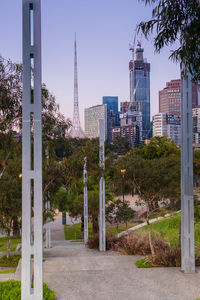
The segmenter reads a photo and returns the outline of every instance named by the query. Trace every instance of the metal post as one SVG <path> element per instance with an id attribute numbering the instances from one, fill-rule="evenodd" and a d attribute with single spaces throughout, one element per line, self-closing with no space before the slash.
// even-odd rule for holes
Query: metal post
<path id="1" fill-rule="evenodd" d="M 50 220 L 51 219 L 47 218 L 46 223 L 46 248 L 51 248 L 51 225 Z M 45 207 L 47 211 L 51 209 L 50 208 L 49 193 L 46 201 L 45 206 Z"/>
<path id="2" fill-rule="evenodd" d="M 182 88 L 182 136 L 181 159 L 181 270 L 187 273 L 191 273 L 195 272 L 195 262 L 194 239 L 194 221 L 193 180 L 193 160 L 192 137 L 192 89 L 191 74 L 187 71 L 186 76 L 181 76 Z"/>
<path id="3" fill-rule="evenodd" d="M 43 254 L 43 241 L 42 228 L 43 224 L 42 207 L 42 134 L 41 101 L 41 5 L 40 0 L 23 0 L 23 89 L 23 113 L 22 120 L 23 124 L 22 143 L 22 232 L 22 265 L 21 282 L 22 280 L 21 297 L 22 300 L 43 300 L 43 270 L 42 266 Z M 31 217 L 32 206 L 33 204 L 34 222 L 33 229 L 34 239 L 32 242 L 31 233 L 32 222 Z M 32 272 L 34 272 L 34 279 L 33 284 L 34 288 L 32 288 Z M 33 264 L 32 261 L 32 254 L 33 256 Z M 31 194 L 31 187 L 33 192 Z"/>
<path id="4" fill-rule="evenodd" d="M 105 184 L 104 175 L 102 171 L 102 176 L 100 180 L 99 189 L 99 250 L 102 251 L 106 251 L 106 235 L 105 216 Z M 99 120 L 99 164 L 103 171 L 105 167 L 104 147 L 105 135 L 105 129 L 104 120 Z"/>
<path id="5" fill-rule="evenodd" d="M 83 172 L 84 176 L 84 243 L 87 244 L 88 238 L 88 201 L 87 184 L 87 157 L 85 157 L 84 160 L 84 168 Z"/>
<path id="6" fill-rule="evenodd" d="M 47 217 L 46 222 L 46 248 L 51 248 L 51 225 L 49 217 L 48 219 Z M 45 204 L 45 207 L 47 211 L 50 210 L 50 204 L 49 195 L 49 191 L 47 197 Z M 48 166 L 49 164 L 49 154 L 48 145 L 45 150 L 45 152 L 47 160 Z"/>

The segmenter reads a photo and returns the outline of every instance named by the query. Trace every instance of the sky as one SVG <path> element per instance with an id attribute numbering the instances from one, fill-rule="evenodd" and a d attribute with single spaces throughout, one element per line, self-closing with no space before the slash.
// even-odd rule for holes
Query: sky
<path id="1" fill-rule="evenodd" d="M 84 129 L 84 109 L 91 106 L 101 104 L 103 96 L 118 96 L 120 102 L 129 100 L 129 72 L 128 67 L 131 56 L 129 49 L 129 44 L 133 39 L 136 25 L 141 21 L 146 21 L 150 19 L 152 10 L 151 6 L 145 6 L 143 1 L 133 0 L 41 0 L 42 6 L 42 78 L 48 89 L 52 92 L 60 106 L 60 110 L 66 117 L 73 118 L 73 91 L 74 69 L 74 33 L 76 32 L 77 39 L 78 63 L 79 101 L 81 123 Z M 1 16 L 0 21 L 0 55 L 15 62 L 22 62 L 22 0 L 0 0 L 0 7 Z M 143 36 L 142 43 L 144 50 L 144 56 L 151 65 L 151 73 L 150 77 L 151 91 L 151 116 L 158 112 L 158 91 L 165 87 L 166 82 L 180 77 L 180 69 L 178 65 L 168 59 L 172 48 L 166 48 L 162 50 L 160 54 L 155 53 L 153 45 L 153 37 L 146 41 Z"/>

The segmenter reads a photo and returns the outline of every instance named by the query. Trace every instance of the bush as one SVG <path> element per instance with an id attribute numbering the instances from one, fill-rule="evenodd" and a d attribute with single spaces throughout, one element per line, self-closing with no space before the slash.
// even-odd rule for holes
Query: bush
<path id="1" fill-rule="evenodd" d="M 0 300 L 13 300 L 13 299 L 17 300 L 21 300 L 21 283 L 20 281 L 8 280 L 10 281 L 0 282 Z M 49 289 L 46 283 L 44 283 L 43 286 L 43 300 L 54 300 L 56 299 L 55 292 Z"/>
<path id="2" fill-rule="evenodd" d="M 120 239 L 115 235 L 108 233 L 106 235 L 106 250 L 110 250 L 114 248 L 114 246 Z M 98 249 L 99 247 L 99 234 L 95 234 L 94 236 L 89 238 L 87 244 L 90 249 Z"/>
<path id="3" fill-rule="evenodd" d="M 149 243 L 148 237 L 148 233 L 142 232 L 138 232 L 134 231 L 136 232 L 129 233 L 125 236 L 122 237 L 114 246 L 114 250 L 121 252 L 122 254 L 131 255 L 147 255 L 151 253 Z"/>
<path id="4" fill-rule="evenodd" d="M 17 267 L 20 259 L 21 259 L 21 256 L 19 255 L 10 255 L 8 259 L 6 255 L 4 255 L 4 256 L 0 258 L 0 266 L 3 267 Z"/>
<path id="5" fill-rule="evenodd" d="M 135 263 L 138 268 L 150 268 L 153 266 L 149 263 L 149 259 L 147 258 L 143 258 L 138 260 L 135 262 Z"/>

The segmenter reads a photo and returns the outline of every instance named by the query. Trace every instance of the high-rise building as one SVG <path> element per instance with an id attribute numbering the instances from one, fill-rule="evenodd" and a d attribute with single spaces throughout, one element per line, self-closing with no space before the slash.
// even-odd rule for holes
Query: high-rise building
<path id="1" fill-rule="evenodd" d="M 147 63 L 146 59 L 144 59 L 143 55 L 144 49 L 140 47 L 142 46 L 140 42 L 139 41 L 137 46 L 136 53 L 136 60 L 131 60 L 129 64 L 130 80 L 130 98 L 131 102 L 137 101 L 136 102 L 141 102 L 142 122 L 142 136 L 143 140 L 144 140 L 149 137 L 150 137 L 150 131 L 151 133 L 150 126 L 150 63 Z"/>
<path id="2" fill-rule="evenodd" d="M 111 134 L 111 138 L 112 142 L 113 142 L 115 138 L 120 136 L 124 138 L 129 141 L 131 145 L 133 148 L 138 145 L 139 145 L 140 141 L 140 138 L 139 133 L 140 135 L 139 127 L 136 125 L 129 125 L 125 126 L 121 126 L 113 128 L 112 127 Z"/>
<path id="3" fill-rule="evenodd" d="M 172 139 L 176 144 L 180 146 L 181 144 L 181 120 L 180 116 L 176 115 L 169 114 L 165 113 L 157 113 L 153 118 L 153 136 L 165 136 L 168 138 Z"/>
<path id="4" fill-rule="evenodd" d="M 114 96 L 104 96 L 103 99 L 103 104 L 106 104 L 107 106 L 107 138 L 109 142 L 111 139 L 111 129 L 116 126 L 119 126 L 119 119 L 118 102 L 118 97 Z"/>
<path id="5" fill-rule="evenodd" d="M 107 104 L 101 104 L 103 105 L 99 105 L 88 108 L 85 109 L 85 115 L 84 113 L 85 121 L 85 136 L 89 138 L 94 138 L 99 137 L 99 120 L 102 119 L 105 121 L 105 140 L 107 140 Z"/>
<path id="6" fill-rule="evenodd" d="M 141 103 L 136 101 L 132 102 L 125 101 L 120 103 L 120 125 L 121 127 L 125 127 L 130 126 L 137 127 L 137 134 L 139 135 L 139 139 L 134 137 L 132 133 L 132 135 L 129 139 L 129 140 L 133 147 L 134 146 L 138 145 L 136 143 L 136 140 L 138 144 L 142 142 L 143 139 L 142 134 L 142 118 Z M 135 130 L 131 131 L 134 132 L 134 131 Z"/>
<path id="7" fill-rule="evenodd" d="M 159 112 L 162 113 L 162 112 L 170 114 L 181 115 L 181 80 L 179 79 L 175 80 L 171 80 L 171 81 L 166 83 L 166 87 L 163 90 L 159 91 Z"/>

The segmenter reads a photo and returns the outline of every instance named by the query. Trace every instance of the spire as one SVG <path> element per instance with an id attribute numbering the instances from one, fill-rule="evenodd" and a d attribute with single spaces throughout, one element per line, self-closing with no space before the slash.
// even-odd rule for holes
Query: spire
<path id="1" fill-rule="evenodd" d="M 74 138 L 74 137 L 83 138 L 85 137 L 84 133 L 81 127 L 79 114 L 79 110 L 78 93 L 78 80 L 77 61 L 77 51 L 76 38 L 76 34 L 75 32 L 74 49 L 74 105 L 73 122 L 72 127 L 70 131 L 70 135 Z"/>

